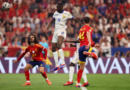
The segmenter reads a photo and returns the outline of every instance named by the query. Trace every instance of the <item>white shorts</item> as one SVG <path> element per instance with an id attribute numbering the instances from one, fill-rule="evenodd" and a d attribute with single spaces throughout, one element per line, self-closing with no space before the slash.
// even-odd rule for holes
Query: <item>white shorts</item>
<path id="1" fill-rule="evenodd" d="M 79 55 L 77 51 L 76 51 L 73 57 L 71 62 L 75 64 L 78 64 L 79 62 Z"/>
<path id="2" fill-rule="evenodd" d="M 52 43 L 57 43 L 58 39 L 58 36 L 63 36 L 65 40 L 66 36 L 66 30 L 58 30 L 56 31 L 55 31 L 52 39 Z"/>

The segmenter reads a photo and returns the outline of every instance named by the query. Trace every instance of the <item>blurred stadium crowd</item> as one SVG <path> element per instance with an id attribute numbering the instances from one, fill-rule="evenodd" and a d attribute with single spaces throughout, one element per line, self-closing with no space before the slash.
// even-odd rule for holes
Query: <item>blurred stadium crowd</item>
<path id="1" fill-rule="evenodd" d="M 71 12 L 72 15 L 76 17 L 80 17 L 80 21 L 79 22 L 71 21 L 73 20 L 68 20 L 67 25 L 67 40 L 76 40 L 78 36 L 78 33 L 80 29 L 83 24 L 83 17 L 88 15 L 91 19 L 91 26 L 94 30 L 93 37 L 94 42 L 100 44 L 102 48 L 121 47 L 130 47 L 130 0 L 4 0 L 0 0 L 0 45 L 1 47 L 6 46 L 19 47 L 24 46 L 28 46 L 28 38 L 27 38 L 30 33 L 35 33 L 35 34 L 39 39 L 40 42 L 45 36 L 46 41 L 49 45 L 51 48 L 51 44 L 52 36 L 54 32 L 54 25 L 48 30 L 47 34 L 43 33 L 43 32 L 48 24 L 52 18 L 53 14 L 56 10 L 56 4 L 59 3 L 63 3 L 64 5 L 64 9 L 70 12 Z M 2 10 L 2 2 L 6 1 L 10 3 L 10 9 L 11 10 L 7 11 Z M 64 43 L 61 47 L 69 47 L 69 44 Z M 101 56 L 104 54 L 98 54 Z"/>

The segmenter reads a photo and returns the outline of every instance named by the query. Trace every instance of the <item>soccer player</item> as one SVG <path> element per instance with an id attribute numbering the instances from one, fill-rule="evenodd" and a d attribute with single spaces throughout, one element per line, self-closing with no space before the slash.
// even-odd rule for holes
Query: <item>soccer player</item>
<path id="1" fill-rule="evenodd" d="M 53 13 L 53 18 L 49 24 L 44 32 L 48 32 L 47 31 L 55 21 L 55 27 L 54 34 L 52 40 L 52 49 L 53 55 L 55 62 L 55 68 L 51 71 L 55 71 L 61 69 L 66 66 L 64 59 L 64 53 L 62 49 L 61 48 L 63 41 L 66 37 L 66 27 L 67 29 L 66 23 L 67 19 L 72 19 L 76 21 L 79 21 L 79 18 L 76 18 L 71 15 L 70 12 L 66 11 L 63 10 L 63 5 L 64 4 L 61 3 L 57 4 L 57 11 L 55 11 L 54 15 Z M 58 56 L 57 49 L 58 49 L 62 62 L 61 66 L 58 65 Z"/>
<path id="2" fill-rule="evenodd" d="M 68 82 L 62 85 L 66 86 L 74 84 L 73 83 L 74 67 L 76 63 L 77 65 L 79 62 L 79 56 L 78 51 L 80 46 L 80 42 L 78 38 L 77 40 L 73 41 L 64 41 L 70 43 L 74 43 L 77 45 L 70 44 L 71 47 L 77 47 L 77 49 L 72 60 L 71 61 L 70 65 L 69 66 L 69 81 L 66 81 Z M 89 81 L 88 83 L 85 71 L 83 71 L 82 77 L 84 81 L 84 85 L 83 83 L 82 87 L 85 87 L 89 85 Z M 93 48 L 93 49 L 96 53 L 97 55 L 99 51 L 98 50 L 99 46 L 100 48 L 99 44 L 95 44 Z M 86 59 L 87 59 L 87 58 L 86 57 Z"/>
<path id="3" fill-rule="evenodd" d="M 80 82 L 84 68 L 85 67 L 86 57 L 90 56 L 94 59 L 98 59 L 97 54 L 96 56 L 95 52 L 92 47 L 94 46 L 94 43 L 92 39 L 93 29 L 89 26 L 90 18 L 88 17 L 84 17 L 83 22 L 84 22 L 84 26 L 80 29 L 79 34 L 80 46 L 78 54 L 79 52 L 79 59 L 80 69 L 78 70 L 77 77 L 77 82 L 76 87 L 80 87 Z"/>
<path id="4" fill-rule="evenodd" d="M 30 69 L 37 65 L 39 66 L 39 71 L 46 80 L 46 83 L 47 81 L 48 85 L 51 85 L 51 81 L 48 80 L 50 79 L 48 79 L 45 71 L 44 70 L 44 63 L 42 62 L 45 62 L 47 57 L 47 49 L 42 46 L 39 44 L 37 43 L 39 43 L 38 40 L 34 34 L 30 34 L 28 38 L 28 42 L 29 46 L 26 48 L 25 52 L 22 53 L 18 59 L 13 62 L 16 63 L 28 52 L 30 52 L 32 56 L 32 60 L 29 61 L 24 69 L 25 71 L 26 83 L 22 85 L 24 86 L 29 85 L 31 85 L 30 80 L 29 69 Z M 44 50 L 44 53 L 45 57 L 43 58 L 42 50 L 43 52 Z"/>

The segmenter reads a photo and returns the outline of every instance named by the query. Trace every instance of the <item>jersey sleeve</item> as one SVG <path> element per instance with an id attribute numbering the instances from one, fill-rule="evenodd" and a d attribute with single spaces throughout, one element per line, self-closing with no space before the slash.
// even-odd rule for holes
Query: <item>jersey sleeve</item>
<path id="1" fill-rule="evenodd" d="M 28 48 L 29 48 L 28 46 L 25 50 L 25 52 L 23 52 L 17 60 L 18 61 L 28 52 Z"/>
<path id="2" fill-rule="evenodd" d="M 67 18 L 70 19 L 74 18 L 73 17 L 73 16 L 69 11 L 67 14 Z"/>
<path id="3" fill-rule="evenodd" d="M 41 45 L 39 43 L 38 45 L 39 49 L 43 51 L 44 51 L 45 60 L 47 57 L 47 49 Z"/>

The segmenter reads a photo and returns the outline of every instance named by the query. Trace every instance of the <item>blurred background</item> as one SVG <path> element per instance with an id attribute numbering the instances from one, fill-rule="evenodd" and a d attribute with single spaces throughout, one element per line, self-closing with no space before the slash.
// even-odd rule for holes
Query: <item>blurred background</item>
<path id="1" fill-rule="evenodd" d="M 46 43 L 46 48 L 48 48 L 48 57 L 53 57 L 52 55 L 51 46 L 51 42 L 54 31 L 54 23 L 50 29 L 49 29 L 47 34 L 44 34 L 43 32 L 48 24 L 52 18 L 53 14 L 56 10 L 56 4 L 59 3 L 63 3 L 64 5 L 64 10 L 69 11 L 72 15 L 76 17 L 80 17 L 80 22 L 76 22 L 72 20 L 68 20 L 67 23 L 67 36 L 66 40 L 76 40 L 78 36 L 78 33 L 83 24 L 83 17 L 88 16 L 91 18 L 91 26 L 94 30 L 93 37 L 94 42 L 100 44 L 103 50 L 99 53 L 98 57 L 130 57 L 130 0 L 0 0 L 0 56 L 7 57 L 18 57 L 25 49 L 28 45 L 28 37 L 30 33 L 35 33 L 41 43 Z M 70 45 L 67 43 L 63 43 L 62 48 L 64 49 L 65 57 L 71 57 L 76 49 L 77 48 L 70 48 Z M 10 10 L 8 11 L 2 10 L 2 3 L 6 1 L 10 3 Z M 30 57 L 30 53 L 26 53 L 25 57 Z"/>

